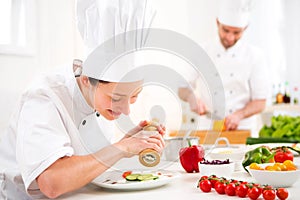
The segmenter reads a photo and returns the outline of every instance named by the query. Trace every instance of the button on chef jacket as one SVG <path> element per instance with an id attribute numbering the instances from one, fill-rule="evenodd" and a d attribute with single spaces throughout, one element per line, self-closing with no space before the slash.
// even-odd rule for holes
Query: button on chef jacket
<path id="1" fill-rule="evenodd" d="M 263 54 L 259 49 L 247 43 L 241 39 L 232 47 L 226 50 L 220 42 L 219 38 L 209 44 L 210 43 L 204 44 L 204 48 L 214 63 L 220 75 L 223 84 L 225 95 L 225 116 L 226 116 L 244 107 L 249 101 L 257 99 L 265 99 L 268 97 L 269 87 L 266 64 Z M 256 128 L 255 118 L 252 116 L 241 121 L 238 129 L 251 129 Z M 205 94 L 201 94 L 201 96 L 205 96 Z"/>
<path id="2" fill-rule="evenodd" d="M 112 122 L 98 116 L 90 106 L 86 102 L 80 91 L 70 65 L 62 70 L 49 76 L 39 79 L 24 93 L 8 128 L 5 134 L 1 137 L 0 150 L 0 199 L 32 199 L 42 198 L 42 194 L 38 189 L 35 179 L 47 168 L 58 159 L 65 156 L 88 154 L 109 144 L 112 139 Z M 97 129 L 96 124 L 101 127 L 102 131 L 81 127 L 92 123 L 93 129 Z M 89 141 L 96 141 L 96 144 L 88 144 L 85 140 L 87 137 Z M 92 139 L 87 136 L 90 132 Z M 92 122 L 95 118 L 98 123 Z M 81 129 L 90 131 L 81 132 Z M 100 132 L 105 134 L 96 134 Z"/>

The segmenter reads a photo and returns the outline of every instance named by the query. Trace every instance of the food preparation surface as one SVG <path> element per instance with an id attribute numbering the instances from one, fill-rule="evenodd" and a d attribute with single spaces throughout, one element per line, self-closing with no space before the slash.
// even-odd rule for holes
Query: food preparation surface
<path id="1" fill-rule="evenodd" d="M 225 137 L 229 140 L 230 144 L 245 144 L 246 142 L 247 137 L 249 137 L 252 135 L 251 134 L 250 130 L 242 130 L 228 131 L 224 131 L 220 132 L 209 130 L 196 130 L 191 132 L 190 136 L 195 137 L 195 136 L 200 138 L 200 144 L 213 144 L 218 137 Z M 186 132 L 184 131 L 171 131 L 169 134 L 170 137 L 180 137 L 184 136 Z"/>
<path id="2" fill-rule="evenodd" d="M 214 191 L 207 193 L 202 192 L 197 186 L 198 181 L 202 173 L 186 173 L 181 166 L 179 162 L 173 162 L 165 169 L 181 174 L 181 176 L 174 181 L 160 187 L 144 190 L 123 191 L 107 189 L 91 184 L 73 193 L 63 196 L 57 199 L 74 200 L 92 200 L 96 199 L 109 200 L 120 200 L 129 199 L 133 200 L 148 199 L 170 199 L 174 200 L 185 199 L 193 200 L 206 199 L 222 199 L 227 198 L 234 199 L 238 199 L 238 197 L 230 197 L 218 194 Z M 300 193 L 300 180 L 298 180 L 292 187 L 288 188 L 289 194 L 289 199 L 299 199 Z M 236 171 L 232 174 L 232 178 L 239 180 L 254 181 L 254 180 L 249 174 L 244 171 Z M 300 158 L 296 156 L 295 163 L 300 164 Z"/>

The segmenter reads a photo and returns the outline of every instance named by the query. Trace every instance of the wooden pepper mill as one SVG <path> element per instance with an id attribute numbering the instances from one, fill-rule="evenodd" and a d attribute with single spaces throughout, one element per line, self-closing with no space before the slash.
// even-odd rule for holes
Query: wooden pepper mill
<path id="1" fill-rule="evenodd" d="M 157 165 L 160 161 L 160 156 L 158 152 L 153 149 L 148 149 L 150 148 L 143 150 L 139 155 L 139 160 L 141 164 L 147 167 L 153 167 Z M 157 122 L 155 121 L 153 121 L 148 125 L 143 128 L 144 133 L 142 134 L 150 136 L 157 133 L 158 132 L 156 126 L 153 126 L 157 124 Z"/>

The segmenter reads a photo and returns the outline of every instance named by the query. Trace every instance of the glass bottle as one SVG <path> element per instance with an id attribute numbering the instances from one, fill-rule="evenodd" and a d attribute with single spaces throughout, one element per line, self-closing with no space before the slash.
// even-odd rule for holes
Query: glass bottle
<path id="1" fill-rule="evenodd" d="M 283 102 L 286 103 L 290 103 L 291 98 L 290 97 L 289 88 L 289 84 L 286 80 L 285 85 L 285 91 L 284 89 L 285 93 L 284 91 Z"/>
<path id="2" fill-rule="evenodd" d="M 293 96 L 293 102 L 292 100 L 293 104 L 298 105 L 299 103 L 299 92 L 298 87 L 294 87 Z"/>
<path id="3" fill-rule="evenodd" d="M 278 87 L 278 91 L 276 97 L 276 103 L 278 104 L 283 103 L 283 95 L 281 91 L 281 84 L 279 84 Z"/>

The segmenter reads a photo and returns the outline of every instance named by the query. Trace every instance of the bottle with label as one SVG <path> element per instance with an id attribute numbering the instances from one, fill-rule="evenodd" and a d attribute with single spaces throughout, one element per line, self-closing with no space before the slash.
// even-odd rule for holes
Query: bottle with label
<path id="1" fill-rule="evenodd" d="M 160 161 L 160 154 L 156 151 L 152 149 L 144 149 L 139 155 L 139 159 L 140 163 L 147 167 L 153 167 L 157 165 Z M 156 127 L 159 124 L 155 121 L 153 121 L 148 125 L 143 128 L 143 135 L 148 136 L 150 136 L 154 134 L 159 134 Z"/>
<path id="2" fill-rule="evenodd" d="M 283 102 L 286 103 L 290 103 L 291 98 L 290 97 L 289 88 L 289 84 L 286 80 L 285 85 L 285 91 L 284 89 L 285 93 L 284 91 Z"/>
<path id="3" fill-rule="evenodd" d="M 279 84 L 278 87 L 278 91 L 276 97 L 276 103 L 278 104 L 283 103 L 283 96 L 284 96 L 281 91 L 281 84 Z"/>

